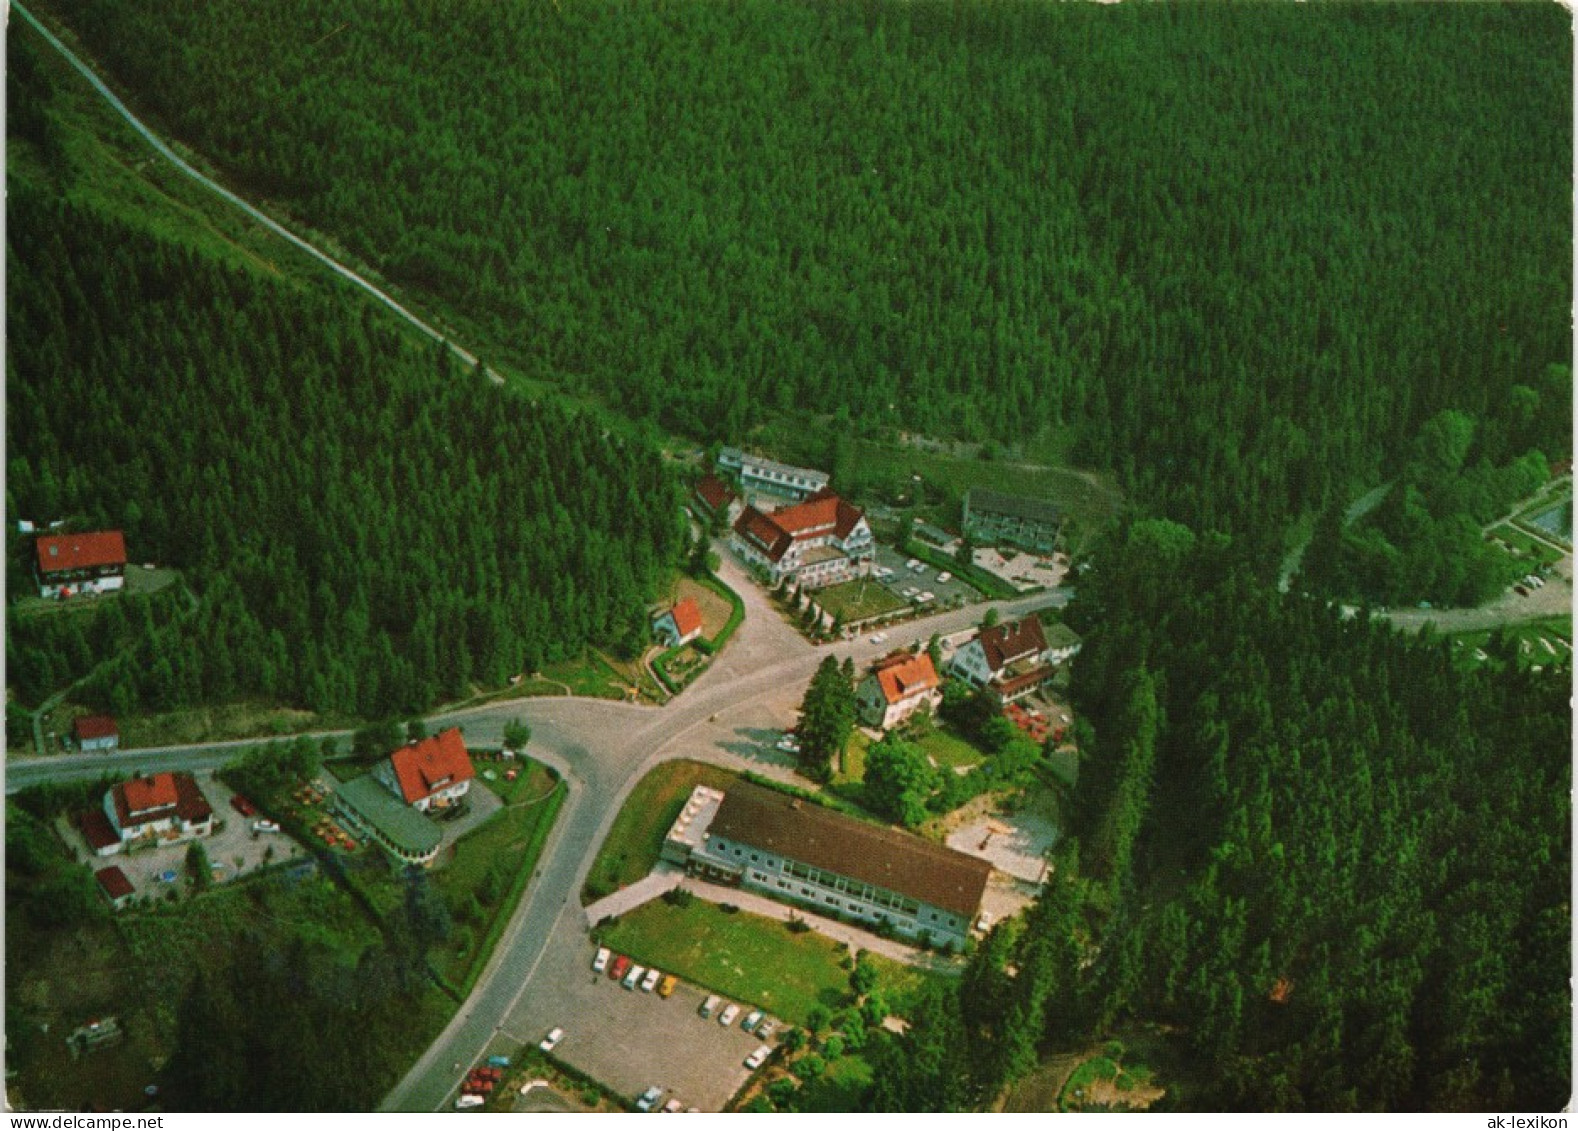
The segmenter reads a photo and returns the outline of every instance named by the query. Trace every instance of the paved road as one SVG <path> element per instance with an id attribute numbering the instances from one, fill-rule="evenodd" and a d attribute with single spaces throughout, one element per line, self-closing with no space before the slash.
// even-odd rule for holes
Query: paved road
<path id="1" fill-rule="evenodd" d="M 20 3 L 13 0 L 10 6 L 80 73 L 99 95 L 157 152 L 186 176 L 311 257 L 337 275 L 363 290 L 432 340 L 445 345 L 468 366 L 474 366 L 477 360 L 474 355 L 451 342 L 449 337 L 426 323 L 370 281 L 326 254 L 241 198 L 191 166 L 129 110 L 97 75 L 72 52 Z"/>

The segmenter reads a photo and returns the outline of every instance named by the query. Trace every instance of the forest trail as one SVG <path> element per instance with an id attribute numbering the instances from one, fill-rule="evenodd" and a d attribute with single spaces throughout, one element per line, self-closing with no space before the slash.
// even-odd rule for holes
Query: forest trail
<path id="1" fill-rule="evenodd" d="M 161 156 L 187 177 L 241 211 L 248 217 L 299 249 L 340 277 L 366 292 L 433 341 L 446 346 L 469 367 L 477 366 L 477 357 L 428 324 L 366 278 L 336 260 L 192 166 L 129 110 L 107 85 L 36 17 L 20 3 L 12 3 L 12 8 L 49 43 L 132 128 Z M 502 377 L 489 374 L 496 383 L 502 383 Z"/>

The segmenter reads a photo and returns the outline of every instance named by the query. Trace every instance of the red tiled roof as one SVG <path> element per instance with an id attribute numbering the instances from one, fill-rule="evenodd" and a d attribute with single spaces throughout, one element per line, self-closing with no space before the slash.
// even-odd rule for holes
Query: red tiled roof
<path id="1" fill-rule="evenodd" d="M 104 811 L 100 809 L 91 809 L 78 815 L 78 826 L 90 846 L 97 851 L 118 844 L 120 840 Z"/>
<path id="2" fill-rule="evenodd" d="M 917 655 L 912 655 L 906 652 L 898 652 L 878 662 L 873 669 L 885 698 L 889 704 L 894 704 L 939 687 L 939 679 L 929 654 L 923 652 Z"/>
<path id="3" fill-rule="evenodd" d="M 435 736 L 397 750 L 391 756 L 390 760 L 407 804 L 415 804 L 441 789 L 474 778 L 475 771 L 466 752 L 460 730 L 451 728 Z"/>
<path id="4" fill-rule="evenodd" d="M 695 492 L 699 500 L 710 510 L 715 512 L 724 508 L 734 498 L 733 493 L 725 483 L 713 475 L 707 475 L 696 484 Z"/>
<path id="5" fill-rule="evenodd" d="M 78 742 L 109 737 L 118 737 L 118 729 L 114 719 L 109 716 L 85 716 L 75 720 L 73 724 L 73 733 Z"/>
<path id="6" fill-rule="evenodd" d="M 1009 663 L 1045 651 L 1047 646 L 1040 622 L 1035 616 L 1028 616 L 1017 622 L 1003 623 L 981 631 L 979 635 L 989 670 L 996 673 Z"/>
<path id="7" fill-rule="evenodd" d="M 36 546 L 40 574 L 105 566 L 124 566 L 126 559 L 124 537 L 120 531 L 102 532 L 39 537 Z"/>
<path id="8" fill-rule="evenodd" d="M 116 899 L 134 894 L 135 889 L 130 880 L 118 866 L 111 866 L 98 870 L 94 875 L 100 886 L 111 899 Z"/>
<path id="9" fill-rule="evenodd" d="M 1038 686 L 1051 678 L 1057 669 L 1052 665 L 1039 665 L 1030 670 L 1004 680 L 994 685 L 994 689 L 1001 698 L 1014 695 L 1028 687 Z"/>
<path id="10" fill-rule="evenodd" d="M 140 778 L 115 786 L 111 792 L 120 828 L 126 829 L 174 816 L 189 824 L 203 822 L 213 814 L 211 808 L 191 775 L 182 773 L 162 773 L 148 778 Z"/>
<path id="11" fill-rule="evenodd" d="M 678 635 L 682 638 L 702 629 L 702 617 L 699 607 L 694 599 L 687 597 L 676 604 L 671 611 Z"/>
<path id="12" fill-rule="evenodd" d="M 770 516 L 747 506 L 735 523 L 735 532 L 752 542 L 772 561 L 777 562 L 795 541 L 831 534 L 841 540 L 847 537 L 863 517 L 863 512 L 840 498 L 830 489 L 825 489 L 810 496 L 803 502 L 777 510 Z"/>

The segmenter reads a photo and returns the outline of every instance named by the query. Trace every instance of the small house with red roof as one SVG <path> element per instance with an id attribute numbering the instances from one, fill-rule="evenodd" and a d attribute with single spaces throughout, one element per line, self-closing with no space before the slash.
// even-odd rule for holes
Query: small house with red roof
<path id="1" fill-rule="evenodd" d="M 373 776 L 407 805 L 425 813 L 434 808 L 443 809 L 455 803 L 468 792 L 475 772 L 458 728 L 450 728 L 437 735 L 402 747 L 372 769 Z"/>
<path id="2" fill-rule="evenodd" d="M 716 476 L 709 474 L 698 481 L 693 490 L 692 500 L 698 513 L 707 521 L 720 520 L 731 523 L 736 519 L 744 504 L 727 484 Z"/>
<path id="3" fill-rule="evenodd" d="M 108 592 L 122 588 L 127 557 L 123 534 L 119 530 L 89 533 L 41 536 L 36 541 L 35 567 L 41 596 L 48 598 L 68 597 L 88 593 Z"/>
<path id="4" fill-rule="evenodd" d="M 788 578 L 802 588 L 814 588 L 839 582 L 868 571 L 876 550 L 870 529 L 863 512 L 827 488 L 796 504 L 765 514 L 753 506 L 745 507 L 734 524 L 731 546 L 743 562 L 774 585 Z"/>
<path id="5" fill-rule="evenodd" d="M 1050 643 L 1039 619 L 1033 615 L 1016 622 L 1006 622 L 981 630 L 976 637 L 959 649 L 950 662 L 948 672 L 976 688 L 989 690 L 1004 704 L 1029 696 L 1051 679 L 1058 663 L 1072 656 L 1079 648 L 1079 637 L 1065 626 L 1057 626 L 1055 642 Z"/>
<path id="6" fill-rule="evenodd" d="M 935 710 L 941 699 L 940 680 L 929 653 L 913 654 L 900 650 L 878 661 L 857 688 L 857 711 L 862 724 L 886 730 L 898 725 L 923 708 Z"/>
<path id="7" fill-rule="evenodd" d="M 95 871 L 95 878 L 101 892 L 109 901 L 115 910 L 121 910 L 130 903 L 135 894 L 135 888 L 132 882 L 120 868 L 114 865 Z"/>
<path id="8" fill-rule="evenodd" d="M 118 728 L 114 719 L 110 716 L 99 715 L 79 717 L 74 721 L 72 727 L 73 738 L 79 750 L 83 752 L 112 751 L 117 749 L 119 740 Z"/>
<path id="9" fill-rule="evenodd" d="M 101 856 L 111 855 L 143 842 L 175 843 L 213 834 L 213 811 L 197 782 L 190 774 L 169 772 L 133 779 L 116 785 L 106 793 L 101 811 L 88 813 L 79 818 L 79 825 L 90 846 Z"/>
<path id="10" fill-rule="evenodd" d="M 658 616 L 653 624 L 654 638 L 667 647 L 678 647 L 700 637 L 703 625 L 700 608 L 694 598 L 686 597 Z"/>

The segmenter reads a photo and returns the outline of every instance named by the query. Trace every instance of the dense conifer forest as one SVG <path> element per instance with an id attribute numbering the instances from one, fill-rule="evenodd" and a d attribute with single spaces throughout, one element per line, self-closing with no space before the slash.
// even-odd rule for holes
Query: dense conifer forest
<path id="1" fill-rule="evenodd" d="M 1570 1096 L 1570 673 L 1462 672 L 1444 642 L 1341 616 L 1320 602 L 1277 598 L 1231 545 L 1163 520 L 1137 523 L 1083 586 L 1069 617 L 1086 636 L 1075 674 L 1075 700 L 1093 731 L 1074 798 L 1074 836 L 1061 846 L 1054 879 L 1016 940 L 1005 932 L 979 949 L 958 991 L 935 1000 L 868 1097 L 875 1108 L 956 1110 L 980 1106 L 1037 1064 L 1037 1049 L 1084 1047 L 1140 1021 L 1172 1026 L 1192 1068 L 1167 1082 L 1170 1107 L 1200 1110 L 1558 1110 Z"/>
<path id="2" fill-rule="evenodd" d="M 597 644 L 628 652 L 645 639 L 645 607 L 675 561 L 682 541 L 675 488 L 655 452 L 549 402 L 531 402 L 451 363 L 446 350 L 416 351 L 368 308 L 294 290 L 14 185 L 7 206 L 7 514 L 69 520 L 79 529 L 123 528 L 133 557 L 179 568 L 200 601 L 190 617 L 141 601 L 105 613 L 106 628 L 76 616 L 43 618 L 7 635 L 8 672 L 15 685 L 41 694 L 63 675 L 81 676 L 73 661 L 131 619 L 142 628 L 140 647 L 94 673 L 84 696 L 116 713 L 224 702 L 243 696 L 371 717 L 416 711 Z M 30 541 L 10 541 L 12 589 L 28 586 Z"/>
<path id="3" fill-rule="evenodd" d="M 1070 424 L 1080 461 L 1118 470 L 1131 495 L 1198 529 L 1232 529 L 1318 508 L 1379 482 L 1426 419 L 1448 408 L 1494 423 L 1513 410 L 1513 385 L 1540 390 L 1539 442 L 1552 451 L 1571 444 L 1565 395 L 1541 391 L 1540 374 L 1570 353 L 1571 45 L 1569 18 L 1557 4 L 1174 4 L 642 2 L 185 4 L 159 0 L 84 0 L 70 6 L 69 24 L 146 109 L 244 185 L 329 233 L 368 263 L 479 326 L 524 369 L 703 439 L 737 439 L 751 424 L 797 411 L 847 411 L 860 425 L 1014 439 Z"/>

